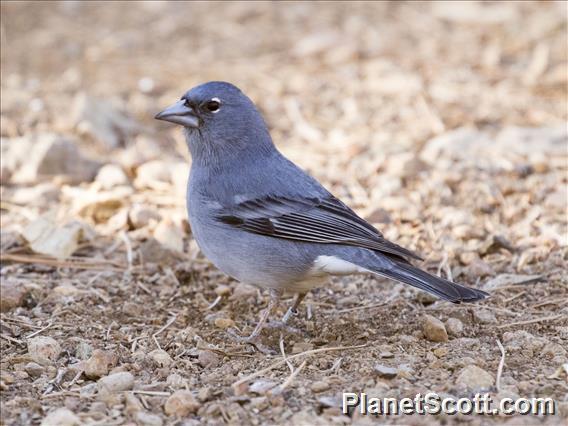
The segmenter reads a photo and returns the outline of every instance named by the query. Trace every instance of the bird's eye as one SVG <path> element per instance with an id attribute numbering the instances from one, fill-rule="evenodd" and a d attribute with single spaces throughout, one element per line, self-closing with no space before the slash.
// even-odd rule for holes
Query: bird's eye
<path id="1" fill-rule="evenodd" d="M 189 100 L 190 99 L 183 99 L 184 101 L 184 106 L 190 108 L 191 108 L 191 106 Z"/>
<path id="2" fill-rule="evenodd" d="M 205 105 L 207 110 L 214 113 L 218 112 L 220 108 L 220 101 L 216 98 L 214 98 L 209 101 Z"/>

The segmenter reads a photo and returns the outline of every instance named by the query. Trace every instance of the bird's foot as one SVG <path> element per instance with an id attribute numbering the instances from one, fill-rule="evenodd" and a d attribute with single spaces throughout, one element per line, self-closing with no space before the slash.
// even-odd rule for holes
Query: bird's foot
<path id="1" fill-rule="evenodd" d="M 271 320 L 272 321 L 268 321 L 265 325 L 265 328 L 279 329 L 292 334 L 301 335 L 305 334 L 305 332 L 300 329 L 297 328 L 289 325 L 285 321 Z"/>
<path id="2" fill-rule="evenodd" d="M 276 351 L 268 347 L 260 342 L 260 334 L 255 332 L 248 336 L 243 336 L 238 333 L 236 329 L 232 328 L 228 328 L 227 332 L 231 338 L 235 341 L 239 343 L 243 343 L 248 344 L 252 346 L 260 352 L 267 355 L 272 355 L 276 354 Z"/>

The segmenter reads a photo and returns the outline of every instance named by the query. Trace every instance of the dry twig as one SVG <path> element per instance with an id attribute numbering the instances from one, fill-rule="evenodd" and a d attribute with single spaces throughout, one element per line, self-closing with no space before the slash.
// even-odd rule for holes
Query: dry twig
<path id="1" fill-rule="evenodd" d="M 298 354 L 293 355 L 287 358 L 288 361 L 301 357 L 311 355 L 318 353 L 333 351 L 345 350 L 358 349 L 366 347 L 368 345 L 363 345 L 345 346 L 326 348 L 322 348 L 309 350 Z M 249 375 L 239 380 L 231 385 L 235 388 L 253 379 L 286 363 L 286 359 L 281 359 L 267 367 Z"/>
<path id="2" fill-rule="evenodd" d="M 515 326 L 524 325 L 542 322 L 549 321 L 553 321 L 558 319 L 564 317 L 564 314 L 557 314 L 559 315 L 555 315 L 546 317 L 537 318 L 529 320 L 510 323 L 497 326 L 497 328 L 501 329 L 502 328 L 506 328 Z"/>
<path id="3" fill-rule="evenodd" d="M 499 339 L 497 339 L 497 344 L 499 348 L 501 353 L 501 357 L 498 368 L 496 378 L 496 387 L 498 393 L 500 390 L 500 382 L 505 360 L 505 351 L 503 346 Z"/>
<path id="4" fill-rule="evenodd" d="M 156 337 L 160 334 L 176 321 L 177 317 L 177 315 L 174 315 L 168 322 L 155 333 L 152 336 L 152 337 L 158 348 L 158 349 L 162 349 L 159 344 Z"/>

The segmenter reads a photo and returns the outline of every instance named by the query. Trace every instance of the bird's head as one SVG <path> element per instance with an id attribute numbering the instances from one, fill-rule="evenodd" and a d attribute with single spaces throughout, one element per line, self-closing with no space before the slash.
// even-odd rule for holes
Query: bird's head
<path id="1" fill-rule="evenodd" d="M 155 118 L 184 126 L 192 155 L 204 149 L 208 152 L 217 151 L 233 151 L 249 147 L 265 145 L 267 140 L 272 145 L 264 120 L 252 101 L 238 88 L 230 83 L 213 81 L 194 87 L 184 94 L 179 101 L 157 114 Z"/>

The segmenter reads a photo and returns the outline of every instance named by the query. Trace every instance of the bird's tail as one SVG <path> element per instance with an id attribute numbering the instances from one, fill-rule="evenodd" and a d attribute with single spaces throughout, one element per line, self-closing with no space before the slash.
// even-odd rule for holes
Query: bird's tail
<path id="1" fill-rule="evenodd" d="M 377 275 L 385 276 L 420 289 L 424 290 L 443 299 L 454 303 L 469 302 L 474 302 L 485 298 L 490 295 L 483 291 L 463 286 L 424 271 L 408 263 L 400 261 L 394 261 L 393 267 L 391 268 L 374 271 Z"/>

